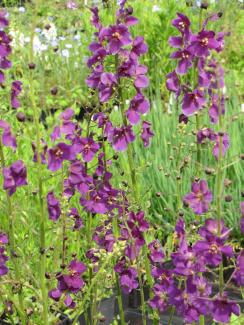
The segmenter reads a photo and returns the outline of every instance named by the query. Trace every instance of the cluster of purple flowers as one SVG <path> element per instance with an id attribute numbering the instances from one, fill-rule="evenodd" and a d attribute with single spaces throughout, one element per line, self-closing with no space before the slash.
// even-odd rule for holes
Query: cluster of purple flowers
<path id="1" fill-rule="evenodd" d="M 56 301 L 60 300 L 63 295 L 64 297 L 64 303 L 67 307 L 71 308 L 75 308 L 76 305 L 71 296 L 76 294 L 84 287 L 85 283 L 83 279 L 82 278 L 82 274 L 86 271 L 86 267 L 83 263 L 76 260 L 72 260 L 69 265 L 67 269 L 67 273 L 63 274 L 64 273 L 58 273 L 56 277 L 58 281 L 58 285 L 56 289 L 53 289 L 49 291 L 49 297 Z"/>
<path id="2" fill-rule="evenodd" d="M 231 231 L 224 226 L 223 220 L 221 223 L 220 236 L 218 236 L 218 222 L 213 219 L 207 219 L 198 232 L 201 237 L 193 246 L 187 243 L 184 221 L 181 217 L 176 224 L 175 233 L 177 240 L 175 251 L 171 255 L 173 265 L 169 268 L 165 262 L 163 250 L 160 243 L 156 240 L 149 245 L 149 256 L 151 261 L 152 267 L 151 271 L 155 281 L 153 289 L 154 293 L 154 297 L 149 301 L 149 305 L 160 312 L 164 311 L 170 306 L 175 306 L 178 314 L 180 314 L 186 323 L 198 322 L 200 315 L 211 316 L 215 322 L 229 323 L 232 312 L 238 316 L 240 313 L 240 308 L 236 302 L 228 299 L 226 291 L 221 296 L 218 294 L 214 294 L 212 285 L 205 275 L 209 267 L 213 269 L 219 266 L 223 256 L 230 258 L 234 256 L 231 246 L 225 244 Z M 243 251 L 237 256 L 237 265 L 233 276 L 238 284 L 242 286 L 243 276 Z"/>
<path id="3" fill-rule="evenodd" d="M 212 57 L 213 52 L 219 53 L 223 50 L 224 44 L 224 38 L 226 33 L 220 32 L 216 34 L 214 31 L 206 29 L 208 21 L 214 21 L 220 18 L 220 14 L 213 14 L 205 20 L 199 32 L 195 34 L 190 30 L 191 22 L 185 15 L 178 13 L 177 18 L 172 21 L 172 25 L 179 31 L 181 35 L 170 37 L 169 42 L 171 46 L 177 49 L 170 57 L 177 60 L 177 66 L 175 70 L 167 75 L 166 85 L 168 89 L 175 94 L 177 98 L 182 97 L 182 111 L 186 118 L 199 112 L 206 107 L 210 107 L 208 111 L 210 122 L 214 124 L 218 123 L 220 116 L 225 113 L 224 80 L 224 70 L 220 64 Z M 219 139 L 220 135 L 209 129 L 198 130 L 197 141 L 201 144 L 203 140 L 207 138 L 215 142 L 213 149 L 213 154 L 217 160 L 219 153 Z M 192 84 L 184 83 L 185 78 L 181 78 L 192 68 L 196 77 Z M 229 139 L 228 134 L 223 134 L 223 156 L 229 146 Z"/>
<path id="4" fill-rule="evenodd" d="M 132 15 L 133 11 L 132 7 L 125 8 L 126 1 L 119 1 L 120 7 L 116 14 L 116 23 L 105 28 L 100 21 L 98 12 L 98 8 L 92 8 L 92 23 L 97 30 L 95 36 L 97 40 L 91 43 L 89 48 L 93 55 L 87 61 L 87 66 L 93 70 L 87 80 L 87 86 L 98 91 L 100 104 L 108 102 L 111 98 L 123 101 L 121 97 L 121 90 L 124 84 L 124 80 L 132 80 L 135 91 L 134 95 L 125 114 L 127 121 L 123 121 L 123 125 L 119 127 L 115 126 L 110 122 L 104 134 L 117 152 L 126 150 L 128 144 L 134 141 L 135 137 L 132 126 L 139 123 L 141 116 L 149 112 L 150 104 L 144 95 L 142 90 L 149 86 L 149 81 L 146 75 L 147 71 L 147 67 L 139 63 L 140 56 L 146 53 L 148 49 L 142 36 L 138 36 L 133 39 L 128 28 L 138 23 L 138 20 Z M 154 135 L 150 128 L 150 122 L 144 121 L 141 137 L 145 146 L 149 146 L 149 139 Z M 105 61 L 107 57 L 113 57 L 115 62 L 114 73 L 106 71 Z M 108 116 L 105 117 L 108 121 Z"/>
<path id="5" fill-rule="evenodd" d="M 18 109 L 20 106 L 20 102 L 18 98 L 18 97 L 22 90 L 22 82 L 18 80 L 16 80 L 12 82 L 11 93 L 11 104 L 14 109 Z"/>
<path id="6" fill-rule="evenodd" d="M 2 276 L 8 273 L 9 270 L 7 266 L 6 267 L 6 262 L 7 262 L 9 258 L 8 257 L 5 253 L 5 247 L 8 243 L 8 238 L 6 234 L 2 232 L 0 232 L 0 276 Z"/>
<path id="7" fill-rule="evenodd" d="M 10 45 L 11 41 L 10 37 L 6 34 L 4 30 L 9 24 L 9 22 L 7 18 L 7 13 L 1 9 L 0 14 L 0 62 L 0 84 L 3 84 L 5 80 L 5 76 L 3 70 L 9 69 L 12 65 L 10 60 L 8 60 L 8 57 L 11 53 L 11 47 Z"/>

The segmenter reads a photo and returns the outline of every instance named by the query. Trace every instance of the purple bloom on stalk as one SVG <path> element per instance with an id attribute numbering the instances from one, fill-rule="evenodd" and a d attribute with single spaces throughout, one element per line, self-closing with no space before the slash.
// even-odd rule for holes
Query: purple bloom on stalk
<path id="1" fill-rule="evenodd" d="M 148 52 L 148 47 L 146 43 L 145 44 L 144 39 L 142 36 L 138 36 L 133 40 L 132 49 L 130 55 L 133 59 L 136 59 L 140 56 Z"/>
<path id="2" fill-rule="evenodd" d="M 53 192 L 49 192 L 47 195 L 47 203 L 49 218 L 50 220 L 57 221 L 59 218 L 61 214 L 61 212 L 60 203 L 58 199 L 56 199 Z"/>
<path id="3" fill-rule="evenodd" d="M 193 182 L 192 185 L 192 191 L 184 197 L 184 203 L 189 204 L 190 208 L 194 211 L 194 213 L 199 215 L 207 212 L 210 204 L 212 200 L 212 193 L 209 189 L 206 181 L 205 180 L 201 180 L 198 182 Z"/>
<path id="4" fill-rule="evenodd" d="M 143 121 L 142 124 L 141 138 L 143 142 L 144 146 L 144 147 L 148 147 L 150 142 L 150 137 L 151 139 L 154 135 L 154 133 L 151 129 L 151 123 L 147 121 Z"/>
<path id="5" fill-rule="evenodd" d="M 222 221 L 221 219 L 219 224 L 218 220 L 217 220 L 210 218 L 206 220 L 204 226 L 200 227 L 199 232 L 200 236 L 208 240 L 218 237 L 224 241 L 227 239 L 230 233 L 230 230 L 226 227 L 225 227 L 223 219 Z M 217 234 L 221 233 L 220 234 L 220 235 Z"/>
<path id="6" fill-rule="evenodd" d="M 213 320 L 217 322 L 229 324 L 231 315 L 232 313 L 238 316 L 240 315 L 240 309 L 239 305 L 237 305 L 235 301 L 228 300 L 226 292 L 222 297 L 218 296 L 219 297 L 215 298 L 211 304 L 211 311 L 213 316 Z"/>
<path id="7" fill-rule="evenodd" d="M 162 263 L 164 259 L 165 255 L 163 251 L 162 247 L 159 241 L 157 240 L 155 240 L 148 245 L 149 252 L 150 250 L 149 257 L 152 263 Z"/>
<path id="8" fill-rule="evenodd" d="M 176 71 L 179 74 L 186 74 L 188 70 L 192 65 L 192 55 L 188 50 L 184 49 L 175 52 L 171 54 L 171 58 L 176 59 L 180 60 L 179 61 L 177 66 Z"/>
<path id="9" fill-rule="evenodd" d="M 77 209 L 75 208 L 71 208 L 71 209 L 68 215 L 69 217 L 73 218 L 75 222 L 73 227 L 73 231 L 81 229 L 83 227 L 84 227 L 82 220 L 79 214 Z"/>
<path id="10" fill-rule="evenodd" d="M 156 283 L 153 288 L 154 296 L 149 302 L 149 306 L 153 309 L 157 309 L 161 314 L 168 306 L 168 295 L 167 291 L 164 286 L 158 283 Z"/>
<path id="11" fill-rule="evenodd" d="M 75 156 L 72 150 L 72 147 L 64 143 L 59 143 L 54 147 L 48 150 L 48 169 L 54 172 L 55 171 L 59 170 L 62 166 L 63 161 L 66 160 L 72 160 L 76 157 Z"/>
<path id="12" fill-rule="evenodd" d="M 112 145 L 115 151 L 125 151 L 127 148 L 129 143 L 133 142 L 135 140 L 135 136 L 133 132 L 131 124 L 127 126 L 123 126 L 120 128 L 113 128 L 113 129 L 108 135 L 108 141 L 113 144 Z"/>
<path id="13" fill-rule="evenodd" d="M 144 75 L 146 74 L 148 70 L 146 66 L 144 65 L 140 65 L 136 64 L 134 71 L 134 79 L 135 77 L 134 86 L 138 89 L 140 89 L 148 87 L 149 83 L 149 81 L 147 77 Z"/>
<path id="14" fill-rule="evenodd" d="M 7 18 L 7 12 L 3 10 L 1 10 L 0 13 L 0 28 L 3 29 L 9 25 L 9 22 Z"/>
<path id="15" fill-rule="evenodd" d="M 177 16 L 179 16 L 172 21 L 172 25 L 177 28 L 180 32 L 180 33 L 186 37 L 186 40 L 189 36 L 190 32 L 190 24 L 191 24 L 189 19 L 188 18 L 188 17 L 181 13 L 177 13 Z"/>
<path id="16" fill-rule="evenodd" d="M 27 172 L 26 168 L 21 160 L 19 160 L 15 162 L 8 168 L 7 167 L 3 168 L 3 175 L 4 179 L 3 188 L 7 191 L 9 196 L 16 192 L 16 188 L 25 185 L 27 185 L 27 181 L 26 176 L 27 178 Z"/>
<path id="17" fill-rule="evenodd" d="M 204 97 L 204 93 L 201 91 L 197 89 L 193 90 L 195 91 L 189 93 L 185 93 L 183 100 L 182 108 L 184 115 L 189 116 L 193 115 L 196 112 L 200 110 L 205 103 L 206 101 Z"/>
<path id="18" fill-rule="evenodd" d="M 169 40 L 169 45 L 174 48 L 181 48 L 183 45 L 183 38 L 179 36 L 172 36 L 174 37 L 170 37 Z"/>
<path id="19" fill-rule="evenodd" d="M 170 73 L 165 77 L 167 78 L 166 82 L 166 86 L 169 91 L 175 92 L 177 96 L 179 95 L 180 91 L 180 82 L 178 76 L 175 71 L 174 71 Z"/>
<path id="20" fill-rule="evenodd" d="M 197 134 L 197 141 L 200 145 L 201 144 L 207 139 L 212 140 L 210 141 L 214 141 L 216 139 L 216 135 L 214 131 L 215 130 L 213 130 L 209 128 L 204 128 L 200 130 L 199 130 Z"/>
<path id="21" fill-rule="evenodd" d="M 102 73 L 101 75 L 99 87 L 98 86 L 99 92 L 99 98 L 102 103 L 107 102 L 111 97 L 114 91 L 114 88 L 117 83 L 117 79 L 115 75 L 112 73 Z"/>
<path id="22" fill-rule="evenodd" d="M 20 101 L 18 99 L 18 95 L 21 93 L 22 89 L 22 82 L 17 80 L 12 83 L 11 94 L 11 104 L 14 109 L 18 109 L 20 106 Z"/>
<path id="23" fill-rule="evenodd" d="M 91 10 L 92 14 L 91 22 L 94 27 L 99 30 L 101 29 L 102 25 L 101 26 L 99 15 L 99 11 L 97 7 L 93 7 L 89 10 Z"/>
<path id="24" fill-rule="evenodd" d="M 6 263 L 8 260 L 9 259 L 8 256 L 6 256 L 4 247 L 0 245 L 0 277 L 8 273 L 9 269 L 8 268 L 6 265 Z"/>
<path id="25" fill-rule="evenodd" d="M 233 255 L 233 251 L 231 246 L 226 246 L 223 244 L 223 240 L 221 238 L 217 238 L 211 237 L 212 238 L 208 238 L 205 240 L 200 240 L 193 246 L 193 250 L 198 257 L 204 257 L 205 259 L 206 264 L 210 266 L 216 267 L 221 263 L 222 259 L 222 255 L 226 256 L 227 257 L 232 257 Z"/>
<path id="26" fill-rule="evenodd" d="M 86 79 L 86 83 L 88 87 L 95 89 L 97 89 L 100 83 L 102 72 L 103 74 L 103 66 L 101 65 L 96 65 L 91 75 Z"/>
<path id="27" fill-rule="evenodd" d="M 100 46 L 94 53 L 93 56 L 88 59 L 87 64 L 87 65 L 90 69 L 91 67 L 99 62 L 99 63 L 103 62 L 103 61 L 107 54 L 107 52 L 104 48 Z M 91 45 L 90 48 L 88 49 L 91 49 Z"/>
<path id="28" fill-rule="evenodd" d="M 149 101 L 145 98 L 143 94 L 139 93 L 137 93 L 135 97 L 131 100 L 130 105 L 128 109 L 127 114 L 128 119 L 132 125 L 135 124 L 137 124 L 140 120 L 140 114 L 142 114 L 142 115 L 147 113 L 150 107 L 150 105 Z"/>
<path id="29" fill-rule="evenodd" d="M 241 285 L 243 288 L 244 284 L 244 248 L 240 253 L 238 257 L 237 258 L 236 265 L 236 269 L 234 270 L 234 274 L 233 278 L 238 286 L 240 287 Z"/>
<path id="30" fill-rule="evenodd" d="M 215 38 L 215 33 L 212 31 L 202 30 L 196 35 L 192 35 L 190 39 L 190 43 L 191 43 L 188 48 L 189 51 L 194 55 L 200 57 L 205 57 L 209 56 L 210 52 L 209 50 L 215 49 L 215 50 L 219 48 L 219 43 Z"/>
<path id="31" fill-rule="evenodd" d="M 81 146 L 81 148 L 79 152 L 81 152 L 83 159 L 86 162 L 90 162 L 94 157 L 97 152 L 100 148 L 100 145 L 94 141 L 91 137 L 87 138 L 84 138 L 80 139 L 79 143 Z"/>
<path id="32" fill-rule="evenodd" d="M 0 120 L 0 128 L 3 129 L 2 138 L 2 142 L 4 146 L 11 147 L 15 151 L 17 147 L 16 140 L 15 136 L 12 134 L 10 126 L 8 123 L 2 120 Z"/>
<path id="33" fill-rule="evenodd" d="M 134 268 L 130 267 L 127 270 L 123 271 L 120 275 L 120 284 L 124 293 L 127 294 L 129 294 L 132 290 L 137 288 L 138 286 L 137 276 L 137 272 Z"/>
<path id="34" fill-rule="evenodd" d="M 107 28 L 102 28 L 99 33 L 99 40 L 101 43 L 105 40 L 109 41 L 108 42 L 108 49 L 111 54 L 117 54 L 122 48 L 123 47 L 129 45 L 132 41 L 131 36 L 126 26 L 122 24 L 117 24 L 119 25 L 112 25 Z"/>
<path id="35" fill-rule="evenodd" d="M 226 132 L 223 136 L 221 135 L 217 135 L 216 138 L 216 142 L 214 146 L 212 151 L 213 155 L 217 161 L 219 159 L 220 151 L 220 140 L 222 137 L 222 156 L 223 158 L 230 145 L 229 137 L 227 133 Z"/>
<path id="36" fill-rule="evenodd" d="M 214 124 L 218 123 L 219 119 L 219 115 L 224 115 L 225 111 L 225 102 L 224 96 L 221 96 L 220 101 L 218 95 L 212 95 L 211 98 L 211 105 L 208 112 L 209 112 L 210 122 Z"/>

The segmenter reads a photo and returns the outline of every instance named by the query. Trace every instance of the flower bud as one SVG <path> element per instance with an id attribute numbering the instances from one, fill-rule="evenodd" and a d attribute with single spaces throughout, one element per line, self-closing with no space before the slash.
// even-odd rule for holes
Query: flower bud
<path id="1" fill-rule="evenodd" d="M 51 94 L 54 96 L 56 96 L 58 92 L 58 87 L 54 86 L 56 87 L 52 87 L 51 90 Z"/>
<path id="2" fill-rule="evenodd" d="M 33 62 L 32 62 L 28 64 L 28 66 L 30 70 L 34 70 L 36 68 L 36 64 Z"/>
<path id="3" fill-rule="evenodd" d="M 45 277 L 46 279 L 50 279 L 51 277 L 49 273 L 47 272 L 45 272 Z"/>
<path id="4" fill-rule="evenodd" d="M 201 3 L 201 9 L 207 9 L 209 5 L 208 1 L 206 0 L 202 0 Z"/>
<path id="5" fill-rule="evenodd" d="M 26 115 L 22 112 L 18 112 L 16 115 L 17 120 L 20 122 L 25 122 L 26 118 Z"/>
<path id="6" fill-rule="evenodd" d="M 243 197 L 244 199 L 244 191 L 241 192 L 241 197 Z"/>
<path id="7" fill-rule="evenodd" d="M 244 160 L 244 154 L 240 154 L 240 159 L 243 160 Z"/>
<path id="8" fill-rule="evenodd" d="M 231 195 L 226 195 L 225 198 L 225 202 L 231 202 L 233 198 Z"/>

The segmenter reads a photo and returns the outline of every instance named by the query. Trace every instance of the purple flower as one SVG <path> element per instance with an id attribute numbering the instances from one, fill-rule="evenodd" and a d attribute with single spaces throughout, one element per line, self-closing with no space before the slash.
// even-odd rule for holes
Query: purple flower
<path id="1" fill-rule="evenodd" d="M 135 140 L 135 136 L 133 132 L 131 124 L 127 126 L 123 126 L 120 128 L 113 128 L 113 129 L 108 135 L 108 141 L 113 144 L 112 145 L 115 151 L 125 151 L 130 143 L 134 141 Z"/>
<path id="2" fill-rule="evenodd" d="M 141 138 L 143 142 L 144 146 L 144 147 L 148 147 L 150 142 L 149 142 L 151 137 L 152 138 L 154 136 L 154 132 L 151 129 L 151 123 L 147 121 L 143 121 L 142 124 Z"/>
<path id="3" fill-rule="evenodd" d="M 132 41 L 131 36 L 126 26 L 122 24 L 117 24 L 119 25 L 112 25 L 107 28 L 102 28 L 99 33 L 99 40 L 101 43 L 105 40 L 108 41 L 108 49 L 111 54 L 117 54 L 122 48 L 123 47 L 129 45 Z"/>
<path id="4" fill-rule="evenodd" d="M 102 63 L 105 58 L 107 55 L 107 51 L 101 46 L 97 43 L 99 47 L 97 48 L 92 57 L 89 58 L 87 62 L 87 66 L 90 68 L 94 65 L 98 63 Z M 91 50 L 93 47 L 90 45 L 89 49 Z"/>
<path id="5" fill-rule="evenodd" d="M 177 66 L 176 71 L 179 74 L 186 74 L 188 70 L 192 65 L 192 55 L 188 50 L 184 49 L 175 52 L 171 54 L 171 58 L 176 59 L 180 60 L 179 61 Z"/>
<path id="6" fill-rule="evenodd" d="M 137 275 L 137 271 L 133 268 L 131 267 L 121 273 L 120 276 L 120 284 L 124 293 L 127 294 L 129 294 L 132 290 L 137 288 L 138 286 Z"/>
<path id="7" fill-rule="evenodd" d="M 233 278 L 238 286 L 244 286 L 244 248 L 240 253 L 238 257 L 237 258 L 236 265 L 236 269 L 234 270 L 234 274 Z"/>
<path id="8" fill-rule="evenodd" d="M 204 128 L 200 130 L 199 130 L 197 134 L 197 142 L 200 144 L 204 142 L 205 140 L 206 139 L 210 139 L 208 140 L 214 141 L 216 139 L 216 135 L 214 131 L 215 130 L 213 130 L 209 128 Z"/>
<path id="9" fill-rule="evenodd" d="M 205 259 L 206 264 L 212 266 L 216 267 L 221 263 L 222 259 L 222 255 L 226 256 L 227 257 L 232 257 L 233 255 L 233 251 L 231 246 L 224 245 L 222 239 L 212 237 L 205 240 L 200 240 L 193 246 L 193 250 L 196 254 L 196 255 L 200 257 L 204 257 Z"/>
<path id="10" fill-rule="evenodd" d="M 206 101 L 204 97 L 204 93 L 201 91 L 197 89 L 192 92 L 188 93 L 185 93 L 183 100 L 182 108 L 184 115 L 189 116 L 193 115 L 196 112 L 200 110 L 205 103 Z"/>
<path id="11" fill-rule="evenodd" d="M 240 315 L 240 308 L 234 301 L 228 300 L 227 295 L 228 294 L 224 294 L 222 297 L 218 296 L 219 297 L 215 298 L 211 305 L 211 309 L 214 321 L 222 323 L 229 323 L 230 319 L 232 313 L 238 316 Z"/>
<path id="12" fill-rule="evenodd" d="M 18 109 L 20 107 L 20 103 L 18 99 L 18 95 L 21 93 L 22 89 L 22 82 L 17 80 L 13 82 L 12 81 L 11 96 L 11 104 L 14 109 Z"/>
<path id="13" fill-rule="evenodd" d="M 181 13 L 177 13 L 177 16 L 179 16 L 172 21 L 172 25 L 177 28 L 180 32 L 180 33 L 186 37 L 186 40 L 189 36 L 190 32 L 189 27 L 190 29 L 190 24 L 191 24 L 189 19 L 188 18 L 188 17 Z"/>
<path id="14" fill-rule="evenodd" d="M 190 44 L 188 48 L 189 51 L 194 55 L 200 57 L 206 57 L 210 54 L 209 50 L 215 49 L 215 50 L 219 48 L 219 43 L 215 38 L 215 33 L 212 31 L 202 30 L 196 35 L 192 35 L 190 39 Z"/>
<path id="15" fill-rule="evenodd" d="M 0 233 L 0 276 L 2 276 L 8 273 L 8 269 L 6 265 L 6 261 L 7 262 L 9 258 L 5 255 L 5 245 L 9 244 L 8 243 L 8 237 L 5 233 L 1 232 Z"/>
<path id="16" fill-rule="evenodd" d="M 75 1 L 71 0 L 69 0 L 66 5 L 67 9 L 76 10 L 78 7 L 77 3 Z"/>
<path id="17" fill-rule="evenodd" d="M 57 221 L 59 218 L 61 214 L 61 212 L 60 203 L 58 199 L 56 199 L 53 192 L 49 192 L 47 195 L 47 202 L 49 218 L 50 220 Z"/>
<path id="18" fill-rule="evenodd" d="M 223 134 L 225 135 L 217 135 L 216 138 L 216 142 L 214 146 L 212 151 L 213 155 L 214 156 L 216 160 L 218 160 L 220 155 L 220 139 L 222 139 L 222 156 L 223 158 L 226 153 L 226 152 L 230 145 L 229 137 L 227 133 Z"/>
<path id="19" fill-rule="evenodd" d="M 75 208 L 71 208 L 70 212 L 69 212 L 68 216 L 74 219 L 75 222 L 73 227 L 73 231 L 78 230 L 84 227 L 82 220 L 79 214 L 77 209 Z"/>
<path id="20" fill-rule="evenodd" d="M 16 188 L 25 185 L 27 185 L 27 181 L 26 176 L 27 178 L 27 172 L 26 168 L 21 160 L 19 160 L 15 162 L 8 168 L 7 167 L 3 168 L 3 175 L 4 179 L 3 188 L 7 191 L 9 196 L 16 192 Z"/>
<path id="21" fill-rule="evenodd" d="M 230 230 L 224 225 L 224 221 L 222 220 L 219 221 L 211 218 L 210 218 L 206 220 L 204 226 L 200 227 L 199 232 L 200 236 L 206 239 L 208 239 L 210 240 L 214 238 L 218 237 L 224 241 L 227 239 L 230 233 Z"/>
<path id="22" fill-rule="evenodd" d="M 17 147 L 16 143 L 16 139 L 14 135 L 12 134 L 10 126 L 8 123 L 2 120 L 0 120 L 0 127 L 3 131 L 2 136 L 2 142 L 5 146 L 13 148 L 14 152 L 15 151 Z"/>
<path id="23" fill-rule="evenodd" d="M 73 150 L 72 152 L 72 147 L 64 143 L 59 143 L 54 147 L 48 150 L 48 169 L 54 172 L 55 171 L 59 170 L 62 166 L 63 161 L 66 160 L 73 160 L 75 157 Z"/>
<path id="24" fill-rule="evenodd" d="M 169 37 L 169 45 L 174 48 L 181 48 L 183 45 L 183 41 L 184 41 L 182 37 L 180 36 L 172 36 L 174 37 Z"/>
<path id="25" fill-rule="evenodd" d="M 103 74 L 103 66 L 101 65 L 97 65 L 93 70 L 92 74 L 86 79 L 86 83 L 88 87 L 95 89 L 97 89 L 100 83 L 102 72 Z M 105 85 L 104 86 L 105 88 Z"/>
<path id="26" fill-rule="evenodd" d="M 180 82 L 178 77 L 175 71 L 174 71 L 170 73 L 165 77 L 167 77 L 166 84 L 166 86 L 168 90 L 176 93 L 177 95 L 178 96 L 180 92 Z"/>
<path id="27" fill-rule="evenodd" d="M 145 98 L 143 94 L 139 93 L 137 93 L 135 97 L 131 100 L 130 105 L 128 109 L 127 114 L 128 119 L 132 125 L 135 124 L 137 124 L 140 120 L 140 114 L 142 114 L 142 115 L 147 113 L 150 107 L 150 105 L 149 101 Z"/>
<path id="28" fill-rule="evenodd" d="M 99 98 L 102 103 L 107 102 L 111 97 L 114 91 L 114 88 L 117 83 L 117 79 L 115 75 L 112 73 L 102 73 L 101 75 L 99 87 L 98 86 L 99 92 Z"/>
<path id="29" fill-rule="evenodd" d="M 81 152 L 83 159 L 86 162 L 90 162 L 94 157 L 97 152 L 100 148 L 100 145 L 94 141 L 91 137 L 87 138 L 84 138 L 80 139 L 79 143 L 81 147 L 80 151 L 78 152 Z"/>
<path id="30" fill-rule="evenodd" d="M 148 70 L 146 66 L 137 64 L 135 65 L 134 74 L 134 79 L 135 77 L 134 86 L 138 89 L 140 89 L 148 87 L 149 83 L 149 81 L 147 77 L 144 75 L 146 74 Z"/>
<path id="31" fill-rule="evenodd" d="M 131 53 L 130 52 L 131 57 L 135 60 L 136 59 L 140 56 L 148 52 L 148 47 L 144 41 L 144 38 L 141 36 L 137 36 L 133 41 Z"/>
<path id="32" fill-rule="evenodd" d="M 156 283 L 153 288 L 154 296 L 149 302 L 149 306 L 154 309 L 156 309 L 161 313 L 166 310 L 166 309 L 168 306 L 168 296 L 167 291 L 164 286 L 158 283 Z"/>
<path id="33" fill-rule="evenodd" d="M 188 194 L 184 197 L 184 202 L 189 205 L 194 212 L 195 213 L 199 215 L 207 212 L 210 204 L 212 200 L 212 193 L 209 189 L 206 181 L 204 180 L 200 180 L 200 182 L 193 182 L 192 185 L 192 192 Z"/>
<path id="34" fill-rule="evenodd" d="M 149 257 L 152 263 L 162 263 L 164 259 L 165 255 L 163 251 L 162 247 L 159 241 L 157 240 L 155 240 L 148 245 L 149 252 L 150 250 Z"/>

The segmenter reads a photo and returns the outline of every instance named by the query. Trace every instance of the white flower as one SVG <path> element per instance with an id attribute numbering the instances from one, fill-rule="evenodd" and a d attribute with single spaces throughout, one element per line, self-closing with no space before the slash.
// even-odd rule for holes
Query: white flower
<path id="1" fill-rule="evenodd" d="M 24 38 L 25 43 L 30 43 L 30 37 L 29 36 L 27 37 Z"/>
<path id="2" fill-rule="evenodd" d="M 159 6 L 155 5 L 152 7 L 152 12 L 160 12 L 161 10 L 161 8 Z"/>
<path id="3" fill-rule="evenodd" d="M 244 103 L 242 103 L 241 106 L 241 112 L 243 112 L 244 114 Z"/>
<path id="4" fill-rule="evenodd" d="M 23 13 L 27 10 L 23 7 L 19 7 L 18 10 L 20 13 Z"/>
<path id="5" fill-rule="evenodd" d="M 37 33 L 41 33 L 42 30 L 39 28 L 35 28 L 35 32 Z"/>
<path id="6" fill-rule="evenodd" d="M 65 49 L 64 48 L 61 52 L 61 55 L 64 57 L 68 58 L 70 55 L 69 50 Z"/>
<path id="7" fill-rule="evenodd" d="M 59 36 L 58 39 L 62 41 L 66 40 L 65 39 L 65 37 L 61 36 Z"/>
<path id="8" fill-rule="evenodd" d="M 65 44 L 65 47 L 69 49 L 73 47 L 72 44 Z"/>
<path id="9" fill-rule="evenodd" d="M 82 35 L 76 34 L 73 38 L 73 40 L 80 40 L 81 36 Z"/>

